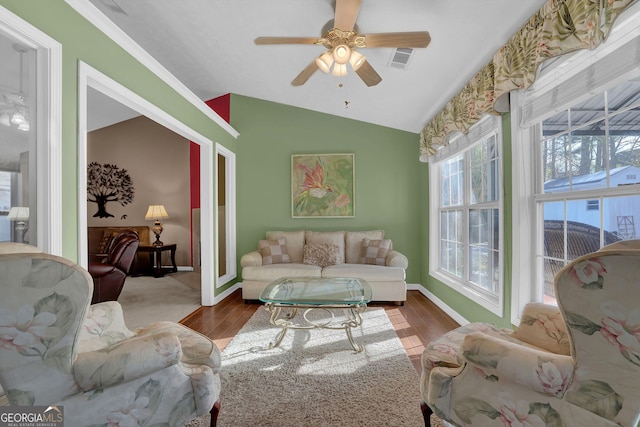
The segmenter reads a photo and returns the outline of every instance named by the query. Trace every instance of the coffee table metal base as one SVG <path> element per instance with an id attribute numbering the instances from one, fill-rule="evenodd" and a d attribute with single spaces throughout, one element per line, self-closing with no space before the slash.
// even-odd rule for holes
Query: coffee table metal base
<path id="1" fill-rule="evenodd" d="M 289 329 L 320 329 L 345 330 L 350 343 L 355 352 L 361 352 L 364 347 L 355 343 L 352 333 L 352 328 L 360 326 L 362 323 L 361 313 L 367 309 L 367 304 L 339 305 L 321 305 L 285 304 L 265 303 L 265 307 L 270 313 L 270 324 L 283 328 L 277 335 L 274 341 L 269 344 L 269 349 L 276 347 L 281 343 L 286 334 Z M 323 310 L 330 314 L 330 319 L 323 321 L 315 321 L 307 317 L 312 310 Z M 343 309 L 347 315 L 347 320 L 339 322 L 335 321 L 335 316 L 332 309 Z M 292 321 L 298 314 L 299 309 L 305 309 L 302 316 L 306 324 L 297 324 Z M 281 317 L 283 307 L 292 308 L 291 312 L 285 314 Z"/>

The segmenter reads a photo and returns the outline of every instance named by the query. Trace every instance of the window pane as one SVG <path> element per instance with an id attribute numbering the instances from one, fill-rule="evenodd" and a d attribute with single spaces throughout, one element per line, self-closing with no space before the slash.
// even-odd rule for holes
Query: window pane
<path id="1" fill-rule="evenodd" d="M 640 167 L 640 111 L 635 110 L 619 114 L 610 118 L 609 123 L 610 128 L 609 135 L 610 167 L 613 169 L 625 166 L 631 166 Z M 629 182 L 640 182 L 640 175 Z M 612 186 L 620 185 L 612 182 Z"/>
<path id="2" fill-rule="evenodd" d="M 565 133 L 568 129 L 568 111 L 566 110 L 553 115 L 542 122 L 542 133 L 545 138 L 551 137 L 560 133 Z"/>
<path id="3" fill-rule="evenodd" d="M 498 200 L 499 170 L 499 164 L 497 154 L 496 139 L 493 135 L 470 151 L 471 175 L 471 204 Z"/>
<path id="4" fill-rule="evenodd" d="M 441 205 L 444 207 L 462 205 L 463 187 L 462 189 L 464 173 L 463 164 L 464 160 L 463 156 L 458 156 L 442 163 L 442 186 L 441 190 L 442 198 Z"/>
<path id="5" fill-rule="evenodd" d="M 600 121 L 583 128 L 572 131 L 571 156 L 571 185 L 574 187 L 572 191 L 578 191 L 597 188 L 607 188 L 607 181 L 606 170 L 605 125 L 604 121 Z M 556 191 L 569 191 L 567 190 L 561 190 L 556 187 Z"/>
<path id="6" fill-rule="evenodd" d="M 600 120 L 605 116 L 605 105 L 604 92 L 591 98 L 579 104 L 574 105 L 570 110 L 571 127 L 574 129 L 588 123 Z"/>
<path id="7" fill-rule="evenodd" d="M 558 192 L 567 187 L 569 183 L 569 141 L 568 134 L 563 134 L 551 139 L 544 140 L 542 144 L 542 156 L 544 179 L 545 183 L 544 188 L 545 193 L 550 192 Z"/>
<path id="8" fill-rule="evenodd" d="M 459 277 L 463 277 L 464 271 L 463 250 L 464 246 L 462 240 L 462 211 L 457 210 L 455 211 L 446 211 L 441 213 L 441 234 L 443 234 L 441 241 L 440 268 L 441 268 Z"/>
<path id="9" fill-rule="evenodd" d="M 489 291 L 494 292 L 497 290 L 498 280 L 498 262 L 499 222 L 499 211 L 496 209 L 476 209 L 469 212 L 469 237 L 470 281 Z"/>
<path id="10" fill-rule="evenodd" d="M 627 197 L 606 198 L 603 203 L 605 236 L 605 245 L 613 242 L 619 239 L 624 240 L 634 239 L 640 236 L 640 196 L 625 196 Z"/>

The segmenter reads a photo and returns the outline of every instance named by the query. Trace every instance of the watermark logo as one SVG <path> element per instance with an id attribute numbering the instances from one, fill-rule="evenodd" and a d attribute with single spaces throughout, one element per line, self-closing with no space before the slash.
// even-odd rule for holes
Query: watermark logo
<path id="1" fill-rule="evenodd" d="M 0 406 L 0 427 L 64 427 L 64 414 L 62 406 Z"/>

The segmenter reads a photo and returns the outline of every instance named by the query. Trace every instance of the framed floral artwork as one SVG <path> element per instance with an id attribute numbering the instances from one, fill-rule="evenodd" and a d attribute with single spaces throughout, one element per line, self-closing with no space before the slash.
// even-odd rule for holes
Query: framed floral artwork
<path id="1" fill-rule="evenodd" d="M 293 218 L 307 218 L 311 217 L 324 218 L 355 217 L 354 200 L 354 187 L 355 177 L 354 154 L 306 154 L 302 155 L 291 155 L 291 191 L 292 197 L 291 206 Z"/>

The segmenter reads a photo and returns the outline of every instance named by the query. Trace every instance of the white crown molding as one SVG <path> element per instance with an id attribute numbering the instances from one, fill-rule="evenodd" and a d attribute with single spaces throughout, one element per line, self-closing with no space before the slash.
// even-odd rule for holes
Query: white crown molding
<path id="1" fill-rule="evenodd" d="M 215 112 L 145 50 L 87 0 L 65 0 L 71 7 L 110 38 L 171 87 L 233 137 L 237 138 L 240 134 Z"/>

